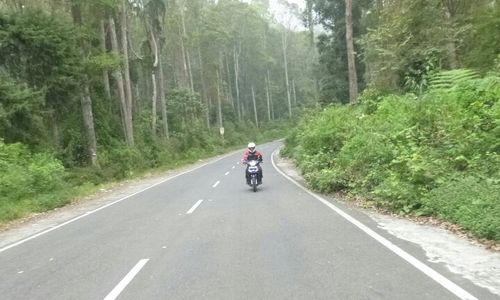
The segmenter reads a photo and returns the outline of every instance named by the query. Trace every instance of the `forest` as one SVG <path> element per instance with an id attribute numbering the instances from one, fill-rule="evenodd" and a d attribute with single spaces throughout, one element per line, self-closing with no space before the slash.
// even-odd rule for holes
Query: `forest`
<path id="1" fill-rule="evenodd" d="M 70 203 L 76 195 L 84 195 L 100 184 L 134 177 L 154 169 L 165 169 L 242 147 L 250 140 L 260 142 L 287 136 L 283 153 L 295 161 L 312 188 L 322 192 L 341 192 L 353 197 L 362 197 L 367 204 L 404 214 L 435 217 L 458 225 L 477 237 L 499 241 L 500 237 L 500 10 L 497 0 L 305 0 L 302 6 L 283 0 L 0 0 L 0 223 Z M 273 14 L 270 9 L 273 3 L 281 4 L 282 14 Z"/>
<path id="2" fill-rule="evenodd" d="M 153 168 L 167 168 L 220 153 L 232 147 L 241 147 L 250 140 L 261 141 L 282 137 L 294 118 L 304 107 L 314 105 L 318 95 L 314 72 L 316 51 L 308 33 L 296 30 L 290 19 L 299 17 L 297 6 L 288 5 L 279 20 L 268 11 L 269 3 L 265 1 L 245 3 L 239 1 L 177 0 L 0 0 L 0 165 L 0 220 L 6 221 L 20 217 L 32 211 L 43 211 L 69 202 L 76 189 L 131 177 Z"/>

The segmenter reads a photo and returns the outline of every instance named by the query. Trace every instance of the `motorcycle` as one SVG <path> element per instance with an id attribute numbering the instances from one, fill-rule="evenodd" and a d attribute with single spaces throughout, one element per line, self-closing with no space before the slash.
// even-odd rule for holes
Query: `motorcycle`
<path id="1" fill-rule="evenodd" d="M 250 185 L 252 188 L 255 193 L 257 190 L 257 186 L 263 183 L 261 181 L 259 184 L 259 166 L 261 162 L 257 160 L 252 160 L 247 163 L 248 164 L 247 168 L 249 173 L 250 179 Z"/>

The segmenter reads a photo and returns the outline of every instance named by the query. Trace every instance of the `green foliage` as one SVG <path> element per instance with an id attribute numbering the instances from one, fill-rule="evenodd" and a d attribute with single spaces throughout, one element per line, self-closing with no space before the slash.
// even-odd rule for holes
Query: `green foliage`
<path id="1" fill-rule="evenodd" d="M 73 122 L 76 116 L 80 115 L 81 107 L 79 101 L 79 88 L 85 59 L 82 58 L 80 46 L 77 39 L 79 35 L 70 24 L 66 23 L 64 18 L 58 18 L 41 11 L 35 11 L 28 9 L 20 13 L 0 16 L 0 68 L 2 75 L 2 81 L 0 85 L 3 114 L 0 118 L 0 136 L 8 143 L 20 142 L 29 146 L 44 151 L 57 149 L 61 150 L 68 146 L 62 143 L 70 140 L 66 134 L 81 129 L 81 123 Z"/>
<path id="2" fill-rule="evenodd" d="M 21 14 L 0 17 L 0 65 L 9 73 L 25 82 L 30 86 L 39 88 L 46 87 L 47 104 L 64 105 L 64 98 L 77 87 L 81 69 L 81 58 L 75 32 L 72 27 L 40 11 L 28 11 Z"/>
<path id="3" fill-rule="evenodd" d="M 463 56 L 464 66 L 470 68 L 478 69 L 484 72 L 491 70 L 495 67 L 492 63 L 499 55 L 500 41 L 498 38 L 498 29 L 500 26 L 500 3 L 483 3 L 487 1 L 482 1 L 481 5 L 477 5 L 462 18 L 461 22 L 468 26 L 464 34 L 464 47 L 458 52 Z"/>
<path id="4" fill-rule="evenodd" d="M 365 54 L 364 61 L 370 71 L 369 77 L 371 85 L 378 89 L 395 91 L 406 90 L 420 93 L 426 85 L 426 76 L 434 70 L 442 67 L 442 62 L 446 60 L 446 41 L 443 37 L 448 35 L 447 26 L 444 22 L 443 10 L 436 1 L 420 0 L 416 1 L 404 0 L 398 5 L 384 5 L 383 8 L 375 7 L 375 2 L 373 8 L 378 16 L 376 21 L 360 41 Z"/>
<path id="5" fill-rule="evenodd" d="M 33 199 L 40 199 L 60 188 L 64 185 L 64 168 L 61 163 L 51 155 L 46 153 L 31 154 L 22 144 L 6 144 L 0 139 L 0 221 L 3 222 L 19 217 L 30 211 L 41 211 L 59 206 L 61 204 L 57 198 L 46 198 L 42 202 L 33 201 Z"/>
<path id="6" fill-rule="evenodd" d="M 174 89 L 168 93 L 167 100 L 169 107 L 169 123 L 171 131 L 191 131 L 196 128 L 203 131 L 200 125 L 194 123 L 199 123 L 206 117 L 206 106 L 201 101 L 199 93 L 193 93 L 186 89 Z M 183 132 L 187 135 L 191 135 L 193 132 Z"/>
<path id="7" fill-rule="evenodd" d="M 110 178 L 121 179 L 131 177 L 137 172 L 143 170 L 148 167 L 147 162 L 138 148 L 130 148 L 123 144 L 117 143 L 114 147 L 100 152 L 100 164 L 103 169 Z"/>
<path id="8" fill-rule="evenodd" d="M 479 76 L 475 71 L 466 69 L 454 69 L 456 70 L 441 71 L 437 73 L 430 76 L 428 80 L 430 89 L 449 89 L 460 83 L 466 82 L 472 79 L 477 79 Z"/>
<path id="9" fill-rule="evenodd" d="M 318 37 L 319 62 L 320 66 L 318 71 L 321 75 L 320 85 L 321 93 L 321 101 L 324 103 L 347 103 L 349 98 L 349 85 L 346 48 L 345 1 L 341 0 L 324 1 L 322 0 L 307 0 L 312 4 L 314 9 L 318 15 L 318 20 L 328 31 Z M 368 1 L 353 1 L 353 24 L 354 38 L 356 39 L 362 35 L 366 29 L 362 23 L 362 11 L 368 7 Z M 365 68 L 361 58 L 362 48 L 355 42 L 355 51 L 359 53 L 355 58 L 357 75 L 360 89 L 364 87 L 364 74 Z"/>
<path id="10" fill-rule="evenodd" d="M 500 181 L 487 178 L 479 178 L 475 176 L 469 176 L 455 180 L 451 180 L 439 187 L 431 191 L 425 199 L 424 204 L 426 208 L 425 213 L 430 214 L 434 214 L 442 218 L 458 224 L 469 230 L 478 236 L 493 240 L 500 241 L 500 203 L 499 199 L 500 191 Z"/>
<path id="11" fill-rule="evenodd" d="M 461 225 L 482 237 L 498 239 L 498 201 L 500 195 L 493 185 L 500 181 L 498 169 L 500 162 L 500 78 L 495 76 L 475 80 L 475 75 L 465 70 L 438 75 L 440 85 L 446 84 L 447 89 L 432 89 L 420 98 L 410 94 L 403 96 L 386 95 L 370 90 L 361 96 L 362 105 L 351 107 L 330 107 L 313 118 L 304 118 L 299 126 L 287 140 L 286 153 L 296 159 L 312 187 L 325 192 L 347 190 L 364 195 L 380 204 L 404 213 L 424 213 L 433 214 Z M 473 191 L 457 198 L 456 202 L 451 202 L 454 196 L 462 192 L 460 177 L 464 179 Z M 448 192 L 450 196 L 435 200 Z M 484 181 L 489 183 L 483 187 L 478 184 Z M 478 220 L 483 215 L 489 222 Z"/>
<path id="12" fill-rule="evenodd" d="M 24 85 L 16 84 L 11 78 L 4 76 L 0 76 L 0 108 L 0 136 L 4 138 L 7 142 L 22 142 L 26 144 L 33 145 L 39 144 L 44 134 L 42 130 L 43 126 L 42 116 L 40 111 L 43 105 L 44 101 L 42 92 L 36 92 L 28 88 Z"/>
<path id="13" fill-rule="evenodd" d="M 110 71 L 115 70 L 121 68 L 123 62 L 122 58 L 109 53 L 104 53 L 91 57 L 88 62 L 86 66 L 87 72 L 99 74 L 98 73 L 107 70 L 105 71 Z"/>

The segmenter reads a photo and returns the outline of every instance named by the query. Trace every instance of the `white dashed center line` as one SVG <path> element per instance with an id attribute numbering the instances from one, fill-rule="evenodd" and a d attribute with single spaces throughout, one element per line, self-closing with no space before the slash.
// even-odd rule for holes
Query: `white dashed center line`
<path id="1" fill-rule="evenodd" d="M 217 187 L 217 186 L 220 182 L 221 181 L 217 181 L 212 187 L 214 188 Z"/>
<path id="2" fill-rule="evenodd" d="M 226 177 L 230 172 L 229 171 L 225 173 Z"/>
<path id="3" fill-rule="evenodd" d="M 189 214 L 193 213 L 196 209 L 203 201 L 204 200 L 198 200 L 194 206 L 186 213 Z"/>
<path id="4" fill-rule="evenodd" d="M 112 300 L 116 299 L 119 295 L 133 279 L 140 271 L 149 260 L 150 259 L 143 259 L 138 262 L 120 282 L 104 299 L 105 300 Z"/>

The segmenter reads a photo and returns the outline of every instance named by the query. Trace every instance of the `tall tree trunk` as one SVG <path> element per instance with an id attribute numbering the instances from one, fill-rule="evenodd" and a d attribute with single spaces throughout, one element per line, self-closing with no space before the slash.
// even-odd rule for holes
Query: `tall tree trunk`
<path id="1" fill-rule="evenodd" d="M 158 51 L 159 52 L 158 46 L 155 35 L 154 30 L 150 24 L 145 20 L 146 31 L 148 32 L 150 46 L 153 53 L 153 63 L 151 73 L 152 93 L 151 106 L 152 122 L 151 127 L 152 125 L 152 133 L 153 137 L 156 137 L 157 127 L 157 115 L 158 89 L 157 85 L 159 57 Z"/>
<path id="2" fill-rule="evenodd" d="M 152 121 L 151 125 L 152 135 L 154 139 L 156 137 L 157 119 L 157 88 L 156 69 L 154 69 L 151 73 L 152 92 L 151 107 Z"/>
<path id="3" fill-rule="evenodd" d="M 85 133 L 87 140 L 87 152 L 90 158 L 90 162 L 92 166 L 97 166 L 97 145 L 92 108 L 92 102 L 90 94 L 90 90 L 87 75 L 84 75 L 84 78 L 81 93 L 81 101 L 82 111 Z M 71 4 L 71 9 L 74 23 L 79 27 L 82 25 L 82 21 L 81 10 L 80 5 L 73 0 Z M 83 40 L 80 43 L 82 49 L 87 49 L 87 46 Z"/>
<path id="4" fill-rule="evenodd" d="M 272 86 L 272 82 L 270 78 L 270 74 L 269 69 L 267 73 L 269 88 L 269 97 L 270 101 L 271 117 L 272 120 L 275 120 L 274 107 L 273 101 Z"/>
<path id="5" fill-rule="evenodd" d="M 60 149 L 61 141 L 59 123 L 57 119 L 57 115 L 54 109 L 50 109 L 48 112 L 49 120 L 51 129 L 52 137 L 52 144 L 58 149 Z"/>
<path id="6" fill-rule="evenodd" d="M 183 78 L 182 82 L 183 86 L 187 88 L 190 88 L 189 75 L 187 64 L 186 50 L 185 47 L 182 30 L 179 26 L 180 46 L 181 46 L 182 66 Z"/>
<path id="7" fill-rule="evenodd" d="M 189 81 L 189 85 L 191 92 L 194 92 L 194 85 L 192 71 L 190 57 L 190 53 L 188 48 L 185 44 L 185 40 L 187 36 L 186 29 L 184 11 L 185 3 L 186 2 L 182 1 L 180 11 L 181 18 L 182 32 L 181 38 L 182 40 L 182 47 L 184 52 L 185 52 L 184 56 L 186 61 L 185 60 L 185 64 L 187 69 L 187 74 Z"/>
<path id="8" fill-rule="evenodd" d="M 101 45 L 101 50 L 103 54 L 107 52 L 106 45 L 106 25 L 104 15 L 100 21 L 100 31 L 101 37 L 100 41 Z M 109 74 L 107 70 L 104 70 L 102 76 L 103 84 L 107 98 L 111 100 L 111 90 L 109 80 Z"/>
<path id="9" fill-rule="evenodd" d="M 296 92 L 295 81 L 296 80 L 292 79 L 292 90 L 294 102 L 295 107 L 297 104 Z"/>
<path id="10" fill-rule="evenodd" d="M 242 109 L 240 99 L 239 80 L 239 56 L 240 52 L 236 50 L 236 44 L 234 47 L 234 60 L 235 78 L 236 98 L 238 114 L 238 121 L 241 121 L 242 115 L 241 110 L 242 112 Z M 241 47 L 241 42 L 240 45 Z"/>
<path id="11" fill-rule="evenodd" d="M 285 81 L 287 97 L 288 109 L 290 119 L 292 117 L 291 100 L 290 90 L 288 72 L 287 54 L 286 47 L 287 41 L 287 37 L 285 31 L 283 31 L 282 36 L 282 46 L 284 62 L 285 76 Z"/>
<path id="12" fill-rule="evenodd" d="M 117 85 L 120 103 L 120 108 L 125 139 L 128 145 L 132 147 L 134 143 L 133 138 L 133 128 L 131 123 L 127 122 L 128 118 L 128 112 L 126 106 L 127 106 L 127 102 L 126 98 L 122 72 L 118 69 L 115 69 L 112 74 L 115 80 Z M 112 52 L 119 58 L 120 54 L 116 32 L 116 28 L 114 18 L 110 13 L 109 18 L 109 27 L 111 44 L 112 48 Z"/>
<path id="13" fill-rule="evenodd" d="M 188 75 L 190 85 L 190 89 L 194 94 L 194 82 L 192 72 L 191 61 L 189 49 L 186 47 L 185 46 L 186 56 L 186 61 L 187 65 Z"/>
<path id="14" fill-rule="evenodd" d="M 309 33 L 310 45 L 312 48 L 314 45 L 314 27 L 313 8 L 313 1 L 307 0 L 306 3 L 306 18 L 308 26 Z"/>
<path id="15" fill-rule="evenodd" d="M 130 70 L 129 64 L 128 45 L 128 29 L 127 6 L 127 0 L 122 0 L 121 19 L 121 28 L 122 50 L 124 62 L 124 71 L 123 69 L 124 77 L 124 85 L 126 100 L 126 117 L 127 127 L 129 127 L 130 132 L 133 132 L 133 113 L 132 115 L 133 96 L 131 87 Z M 133 133 L 131 136 L 131 145 L 135 144 L 134 143 Z"/>
<path id="16" fill-rule="evenodd" d="M 198 55 L 200 67 L 200 76 L 202 87 L 202 92 L 201 94 L 204 102 L 206 106 L 206 114 L 205 112 L 206 122 L 207 128 L 210 129 L 210 103 L 207 94 L 206 84 L 204 76 L 203 57 L 202 59 L 201 48 L 200 44 L 199 42 L 197 47 L 198 53 Z"/>
<path id="17" fill-rule="evenodd" d="M 153 97 L 152 101 L 154 126 L 153 127 L 156 133 L 157 106 L 158 96 L 159 94 L 163 128 L 163 133 L 167 140 L 169 138 L 169 132 L 167 112 L 167 107 L 165 95 L 166 94 L 165 87 L 165 83 L 163 67 L 161 56 L 161 51 L 162 47 L 160 44 L 160 40 L 159 36 L 160 34 L 151 23 L 149 23 L 147 19 L 144 19 L 145 27 L 148 33 L 150 46 L 153 52 L 152 78 L 153 88 Z"/>
<path id="18" fill-rule="evenodd" d="M 255 93 L 253 85 L 252 85 L 251 89 L 252 95 L 253 108 L 254 112 L 255 123 L 256 127 L 259 127 L 258 116 L 257 112 L 256 103 Z"/>
<path id="19" fill-rule="evenodd" d="M 92 102 L 90 94 L 89 84 L 88 83 L 86 78 L 83 86 L 82 105 L 83 118 L 87 141 L 87 151 L 90 156 L 90 161 L 93 167 L 98 165 L 97 154 L 97 144 L 95 131 L 94 124 L 94 119 L 92 109 Z"/>
<path id="20" fill-rule="evenodd" d="M 270 98 L 269 80 L 269 71 L 268 69 L 267 74 L 265 77 L 266 90 L 267 108 L 268 121 L 271 121 L 271 115 Z"/>
<path id="21" fill-rule="evenodd" d="M 221 128 L 223 127 L 222 110 L 221 98 L 220 91 L 220 79 L 219 70 L 217 70 L 217 84 L 216 82 L 217 89 L 218 107 L 218 112 L 219 128 Z"/>
<path id="22" fill-rule="evenodd" d="M 169 131 L 167 109 L 167 104 L 165 96 L 166 93 L 165 88 L 165 82 L 163 66 L 161 56 L 160 54 L 159 59 L 159 64 L 158 69 L 159 75 L 158 80 L 159 78 L 159 86 L 160 100 L 162 116 L 163 126 L 163 132 L 166 138 L 169 139 Z"/>
<path id="23" fill-rule="evenodd" d="M 348 65 L 349 83 L 349 87 L 350 103 L 357 103 L 358 93 L 358 86 L 356 69 L 355 64 L 355 55 L 353 42 L 352 9 L 352 0 L 345 0 L 346 8 L 345 14 L 346 24 L 346 37 L 347 51 Z"/>
<path id="24" fill-rule="evenodd" d="M 451 69 L 455 69 L 459 67 L 459 64 L 456 50 L 456 46 L 454 36 L 454 26 L 453 22 L 454 14 L 455 13 L 449 2 L 447 6 L 445 3 L 445 15 L 446 23 L 448 28 L 451 32 L 448 35 L 446 43 L 449 61 L 450 67 Z"/>
<path id="25" fill-rule="evenodd" d="M 233 109 L 234 111 L 236 107 L 236 106 L 234 102 L 234 99 L 232 87 L 232 81 L 230 69 L 229 64 L 229 58 L 226 52 L 225 58 L 226 68 L 227 78 L 228 94 L 230 99 L 229 99 L 232 105 Z"/>

